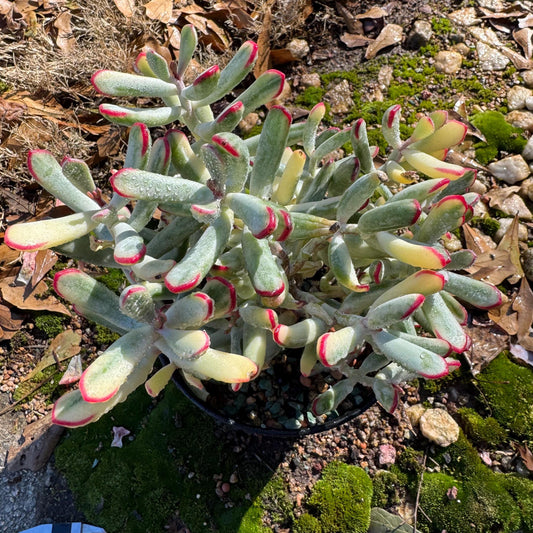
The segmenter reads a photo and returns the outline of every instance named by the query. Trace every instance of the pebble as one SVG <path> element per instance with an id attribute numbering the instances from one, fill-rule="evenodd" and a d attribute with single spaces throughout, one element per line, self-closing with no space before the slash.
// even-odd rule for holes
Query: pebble
<path id="1" fill-rule="evenodd" d="M 510 60 L 504 55 L 494 48 L 482 42 L 478 41 L 476 44 L 476 48 L 480 69 L 488 71 L 495 71 L 504 70 L 508 65 Z"/>
<path id="2" fill-rule="evenodd" d="M 310 50 L 309 44 L 305 40 L 301 39 L 293 39 L 287 44 L 287 48 L 291 53 L 292 55 L 298 59 L 302 59 L 309 54 Z"/>
<path id="3" fill-rule="evenodd" d="M 521 182 L 519 192 L 520 196 L 525 199 L 530 199 L 528 200 L 533 201 L 533 178 L 527 178 L 527 179 Z"/>
<path id="4" fill-rule="evenodd" d="M 418 49 L 428 44 L 433 34 L 431 23 L 425 20 L 418 20 L 414 22 L 413 28 L 409 34 L 406 40 L 406 44 L 408 48 L 414 49 Z"/>
<path id="5" fill-rule="evenodd" d="M 532 96 L 533 90 L 517 85 L 511 88 L 507 93 L 508 109 L 511 110 L 518 110 L 526 108 L 526 99 Z"/>
<path id="6" fill-rule="evenodd" d="M 514 110 L 507 114 L 505 118 L 507 122 L 516 127 L 533 132 L 533 113 L 529 111 Z"/>
<path id="7" fill-rule="evenodd" d="M 243 134 L 249 133 L 252 129 L 254 127 L 259 123 L 259 114 L 252 112 L 247 115 L 240 121 L 239 126 L 240 129 Z"/>
<path id="8" fill-rule="evenodd" d="M 513 221 L 513 218 L 499 218 L 498 221 L 500 223 L 500 227 L 495 234 L 494 240 L 499 243 L 508 231 Z M 528 242 L 528 230 L 525 225 L 520 223 L 518 226 L 518 240 L 524 242 Z"/>
<path id="9" fill-rule="evenodd" d="M 392 66 L 388 65 L 383 65 L 380 69 L 378 73 L 378 80 L 379 88 L 383 91 L 387 90 L 393 78 L 393 74 L 394 70 Z"/>
<path id="10" fill-rule="evenodd" d="M 459 426 L 447 411 L 443 409 L 428 409 L 420 418 L 419 423 L 420 429 L 423 435 L 429 440 L 444 448 L 457 441 L 459 434 Z"/>
<path id="11" fill-rule="evenodd" d="M 341 114 L 349 112 L 355 105 L 352 96 L 353 92 L 348 81 L 347 80 L 343 80 L 336 85 L 324 95 L 324 100 L 330 104 L 331 108 L 331 113 L 336 114 Z"/>
<path id="12" fill-rule="evenodd" d="M 521 76 L 523 80 L 526 87 L 533 88 L 533 70 L 527 70 L 521 72 Z"/>
<path id="13" fill-rule="evenodd" d="M 305 87 L 319 87 L 321 86 L 321 82 L 320 75 L 317 73 L 307 73 L 302 75 L 301 80 L 301 84 Z"/>
<path id="14" fill-rule="evenodd" d="M 525 100 L 525 106 L 528 110 L 532 111 L 533 109 L 533 96 L 527 96 Z"/>
<path id="15" fill-rule="evenodd" d="M 420 418 L 425 412 L 428 409 L 421 404 L 419 402 L 418 404 L 412 405 L 406 408 L 406 413 L 412 426 L 418 426 Z"/>
<path id="16" fill-rule="evenodd" d="M 380 466 L 389 465 L 395 463 L 396 455 L 396 450 L 394 446 L 390 444 L 382 444 L 379 448 L 379 459 L 378 459 Z"/>
<path id="17" fill-rule="evenodd" d="M 499 209 L 508 216 L 513 217 L 517 214 L 519 218 L 526 220 L 531 220 L 533 216 L 529 210 L 520 196 L 516 194 L 512 194 L 505 198 L 499 205 Z"/>
<path id="18" fill-rule="evenodd" d="M 457 73 L 460 70 L 463 58 L 459 52 L 455 51 L 439 51 L 435 57 L 435 62 L 434 66 L 437 72 L 441 72 L 449 75 Z"/>
<path id="19" fill-rule="evenodd" d="M 464 26 L 472 26 L 481 22 L 477 14 L 476 8 L 472 7 L 465 7 L 467 8 L 460 9 L 448 14 L 448 17 L 451 21 Z"/>
<path id="20" fill-rule="evenodd" d="M 527 279 L 533 282 L 533 248 L 527 248 L 521 255 L 521 261 L 523 270 L 525 275 Z"/>
<path id="21" fill-rule="evenodd" d="M 529 166 L 521 155 L 513 155 L 492 163 L 488 165 L 489 171 L 498 179 L 506 183 L 511 185 L 523 180 L 529 176 L 530 172 Z"/>
<path id="22" fill-rule="evenodd" d="M 527 161 L 532 161 L 533 159 L 533 136 L 528 139 L 528 140 L 522 152 L 522 157 Z"/>

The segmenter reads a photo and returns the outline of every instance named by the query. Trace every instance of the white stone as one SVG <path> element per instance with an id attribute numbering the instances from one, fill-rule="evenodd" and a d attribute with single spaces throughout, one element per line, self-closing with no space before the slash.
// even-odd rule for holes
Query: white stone
<path id="1" fill-rule="evenodd" d="M 346 113 L 352 109 L 355 104 L 352 98 L 353 91 L 348 81 L 343 79 L 339 84 L 336 85 L 324 95 L 324 100 L 330 104 L 332 114 L 341 114 Z"/>
<path id="2" fill-rule="evenodd" d="M 526 87 L 533 88 L 533 70 L 527 70 L 521 72 L 521 76 L 523 80 Z"/>
<path id="3" fill-rule="evenodd" d="M 532 161 L 533 159 L 533 136 L 528 139 L 526 146 L 523 148 L 522 156 L 526 161 Z"/>
<path id="4" fill-rule="evenodd" d="M 295 57 L 298 59 L 302 59 L 309 54 L 310 49 L 309 45 L 306 40 L 300 39 L 294 39 L 287 44 L 287 48 L 291 53 Z"/>
<path id="5" fill-rule="evenodd" d="M 498 221 L 500 223 L 500 227 L 494 235 L 494 240 L 499 243 L 507 233 L 510 227 L 513 222 L 513 218 L 499 218 Z M 528 230 L 525 225 L 520 223 L 518 226 L 518 240 L 523 242 L 527 242 L 528 238 Z"/>
<path id="6" fill-rule="evenodd" d="M 406 413 L 412 426 L 414 427 L 418 426 L 421 415 L 426 412 L 427 408 L 420 404 L 415 404 L 406 408 Z"/>
<path id="7" fill-rule="evenodd" d="M 531 89 L 517 85 L 512 87 L 508 92 L 507 95 L 508 106 L 509 110 L 517 110 L 522 109 L 526 107 L 526 99 L 532 96 L 533 93 Z"/>
<path id="8" fill-rule="evenodd" d="M 452 21 L 458 24 L 465 26 L 472 26 L 481 22 L 477 14 L 476 8 L 472 7 L 466 7 L 453 12 L 448 14 L 448 18 Z"/>
<path id="9" fill-rule="evenodd" d="M 521 182 L 520 186 L 519 195 L 523 198 L 528 199 L 533 202 L 533 178 L 527 178 L 527 179 L 522 182 Z"/>
<path id="10" fill-rule="evenodd" d="M 514 110 L 506 115 L 506 121 L 516 127 L 533 132 L 533 113 L 529 111 Z"/>
<path id="11" fill-rule="evenodd" d="M 420 417 L 419 424 L 422 434 L 429 440 L 445 448 L 458 440 L 459 434 L 459 426 L 447 411 L 440 408 L 429 409 Z"/>
<path id="12" fill-rule="evenodd" d="M 533 96 L 528 96 L 525 101 L 525 105 L 528 110 L 533 111 Z"/>
<path id="13" fill-rule="evenodd" d="M 504 55 L 494 48 L 482 42 L 477 42 L 476 47 L 480 68 L 487 71 L 504 70 L 508 65 L 510 60 Z"/>
<path id="14" fill-rule="evenodd" d="M 488 165 L 488 169 L 496 178 L 501 180 L 510 185 L 514 184 L 527 178 L 530 173 L 529 166 L 521 155 L 513 155 Z"/>
<path id="15" fill-rule="evenodd" d="M 317 73 L 306 73 L 308 74 L 303 74 L 301 78 L 301 82 L 304 87 L 319 87 L 321 86 L 321 82 L 320 75 Z"/>
<path id="16" fill-rule="evenodd" d="M 453 51 L 439 51 L 435 57 L 435 62 L 434 66 L 437 72 L 441 72 L 449 75 L 457 73 L 461 67 L 462 62 L 463 58 L 459 52 Z"/>

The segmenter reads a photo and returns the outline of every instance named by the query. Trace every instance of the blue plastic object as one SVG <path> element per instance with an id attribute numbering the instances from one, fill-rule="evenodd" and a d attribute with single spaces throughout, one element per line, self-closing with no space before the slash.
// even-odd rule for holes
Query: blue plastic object
<path id="1" fill-rule="evenodd" d="M 19 532 L 20 533 L 106 533 L 105 530 L 99 527 L 81 523 L 63 523 L 61 524 L 47 524 L 41 525 Z"/>

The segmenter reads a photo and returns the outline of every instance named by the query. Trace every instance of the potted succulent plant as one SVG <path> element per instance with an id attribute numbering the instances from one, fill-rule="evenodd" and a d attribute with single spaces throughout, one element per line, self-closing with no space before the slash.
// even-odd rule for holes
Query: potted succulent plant
<path id="1" fill-rule="evenodd" d="M 444 161 L 447 151 L 463 142 L 468 127 L 439 110 L 421 118 L 408 140 L 400 137 L 400 105 L 391 106 L 383 116 L 382 133 L 390 148 L 381 166 L 374 164 L 378 150 L 368 144 L 365 122 L 358 119 L 350 129 L 320 129 L 326 106 L 318 103 L 303 122 L 293 124 L 290 113 L 283 106 L 271 105 L 260 134 L 244 140 L 233 132 L 244 116 L 275 98 L 284 86 L 284 74 L 268 69 L 234 99 L 227 97 L 251 72 L 258 52 L 254 42 L 245 42 L 225 68 L 211 67 L 187 85 L 183 78 L 198 42 L 192 26 L 182 29 L 179 60 L 170 64 L 153 51 L 138 55 L 134 74 L 102 70 L 93 75 L 92 84 L 103 95 L 160 98 L 162 107 L 131 108 L 102 103 L 100 113 L 110 121 L 131 128 L 124 167 L 111 175 L 112 198 L 105 203 L 85 162 L 67 157 L 59 164 L 48 151 L 32 150 L 27 161 L 32 175 L 45 188 L 73 211 L 69 216 L 13 225 L 6 230 L 5 242 L 14 249 L 30 251 L 51 248 L 85 263 L 122 268 L 130 283 L 118 296 L 79 268 L 69 268 L 55 275 L 54 288 L 81 314 L 122 334 L 82 375 L 78 388 L 62 396 L 54 406 L 53 421 L 71 428 L 93 422 L 144 383 L 149 394 L 157 395 L 177 371 L 197 397 L 204 399 L 210 382 L 219 381 L 234 392 L 260 382 L 278 364 L 289 364 L 305 377 L 331 373 L 298 417 L 300 425 L 319 424 L 327 413 L 335 411 L 357 386 L 372 392 L 386 411 L 393 411 L 398 403 L 401 384 L 415 377 L 441 378 L 460 365 L 456 357 L 470 345 L 463 327 L 467 314 L 461 302 L 481 309 L 500 305 L 503 295 L 493 286 L 457 273 L 475 261 L 472 251 L 448 247 L 449 235 L 471 217 L 478 195 L 467 191 L 475 179 L 474 171 Z M 187 130 L 168 129 L 164 135 L 152 141 L 149 128 L 180 122 Z M 350 142 L 354 152 L 336 160 L 331 154 Z M 211 105 L 226 98 L 227 106 L 215 117 Z M 169 362 L 154 373 L 153 366 L 161 353 Z M 275 378 L 282 387 L 286 374 L 279 367 Z"/>

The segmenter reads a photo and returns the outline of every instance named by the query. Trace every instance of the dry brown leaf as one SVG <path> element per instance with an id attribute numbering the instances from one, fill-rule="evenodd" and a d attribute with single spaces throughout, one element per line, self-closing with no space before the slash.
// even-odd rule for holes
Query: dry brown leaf
<path id="1" fill-rule="evenodd" d="M 368 38 L 363 35 L 359 34 L 344 33 L 340 38 L 340 39 L 348 48 L 352 48 L 363 47 L 374 41 L 373 39 Z"/>
<path id="2" fill-rule="evenodd" d="M 3 299 L 18 309 L 26 310 L 45 311 L 54 312 L 70 316 L 72 315 L 67 308 L 54 296 L 43 296 L 48 290 L 47 284 L 41 280 L 29 295 L 26 294 L 27 286 L 11 286 L 15 279 L 14 277 L 9 277 L 0 281 L 0 289 Z"/>
<path id="3" fill-rule="evenodd" d="M 364 13 L 356 15 L 355 18 L 359 20 L 364 19 L 378 19 L 386 17 L 389 14 L 385 10 L 377 6 L 375 6 L 371 8 L 371 9 Z"/>
<path id="4" fill-rule="evenodd" d="M 20 30 L 23 26 L 23 18 L 17 7 L 14 2 L 7 0 L 0 0 L 0 29 L 6 28 L 11 31 L 15 31 Z"/>
<path id="5" fill-rule="evenodd" d="M 115 155 L 119 152 L 121 146 L 122 138 L 121 130 L 115 127 L 109 129 L 106 133 L 99 138 L 97 142 L 98 154 L 101 158 L 109 157 Z"/>
<path id="6" fill-rule="evenodd" d="M 270 50 L 270 61 L 273 66 L 277 66 L 282 65 L 293 62 L 298 61 L 298 58 L 293 55 L 289 49 L 285 48 L 281 49 Z"/>
<path id="7" fill-rule="evenodd" d="M 466 247 L 471 250 L 477 255 L 479 255 L 496 249 L 496 243 L 489 237 L 477 229 L 472 227 L 467 224 L 463 224 L 463 234 L 465 239 Z"/>
<path id="8" fill-rule="evenodd" d="M 205 15 L 207 17 L 217 21 L 222 24 L 229 20 L 231 21 L 236 28 L 243 29 L 251 28 L 254 23 L 254 18 L 248 13 L 247 8 L 248 7 L 245 2 L 239 2 L 235 0 L 231 0 L 228 2 L 216 2 Z"/>
<path id="9" fill-rule="evenodd" d="M 498 245 L 497 250 L 500 251 L 504 251 L 508 252 L 510 261 L 514 266 L 516 270 L 516 274 L 512 277 L 515 278 L 507 280 L 512 284 L 518 282 L 524 275 L 520 258 L 520 252 L 518 235 L 519 227 L 519 221 L 518 216 L 515 216 L 509 228 Z"/>
<path id="10" fill-rule="evenodd" d="M 387 24 L 380 33 L 374 42 L 369 45 L 366 51 L 365 56 L 366 59 L 370 59 L 376 56 L 378 52 L 388 47 L 392 46 L 401 42 L 403 33 L 403 30 L 401 26 L 394 24 Z"/>
<path id="11" fill-rule="evenodd" d="M 504 350 L 509 347 L 509 335 L 505 332 L 498 325 L 490 324 L 486 327 L 478 325 L 467 326 L 465 330 L 472 341 L 471 348 L 465 352 L 474 375 L 478 373 L 482 370 L 495 358 Z"/>
<path id="12" fill-rule="evenodd" d="M 4 305 L 0 304 L 0 327 L 5 331 L 10 331 L 17 332 L 20 328 L 23 322 L 22 316 L 18 314 L 8 307 Z"/>
<path id="13" fill-rule="evenodd" d="M 26 381 L 33 378 L 37 374 L 46 368 L 52 365 L 70 358 L 76 355 L 80 352 L 80 346 L 82 339 L 81 335 L 71 330 L 65 330 L 55 337 L 45 351 L 42 357 L 33 370 L 22 378 L 22 381 Z"/>
<path id="14" fill-rule="evenodd" d="M 488 317 L 506 332 L 510 335 L 515 335 L 518 330 L 518 313 L 512 310 L 512 302 L 510 301 L 498 307 L 488 310 Z"/>
<path id="15" fill-rule="evenodd" d="M 521 283 L 519 291 L 513 302 L 512 307 L 518 314 L 517 335 L 519 343 L 522 347 L 533 352 L 533 336 L 529 333 L 533 322 L 533 292 L 526 277 L 523 277 Z"/>
<path id="16" fill-rule="evenodd" d="M 473 278 L 497 285 L 506 279 L 517 274 L 516 268 L 511 259 L 509 252 L 504 250 L 496 250 L 479 255 L 473 265 L 466 270 Z"/>
<path id="17" fill-rule="evenodd" d="M 18 260 L 20 256 L 20 251 L 14 250 L 6 245 L 3 242 L 0 246 L 0 269 L 5 270 L 3 269 L 8 269 L 14 265 Z"/>
<path id="18" fill-rule="evenodd" d="M 528 70 L 533 68 L 533 61 L 525 58 L 516 52 L 504 46 L 499 48 L 500 52 L 510 59 L 513 64 L 517 69 L 522 70 Z"/>
<path id="19" fill-rule="evenodd" d="M 17 102 L 7 99 L 0 98 L 0 116 L 2 117 L 2 121 L 9 122 L 19 121 L 23 117 L 26 107 L 23 103 Z"/>
<path id="20" fill-rule="evenodd" d="M 57 46 L 65 53 L 71 53 L 76 45 L 76 40 L 72 31 L 71 20 L 72 14 L 66 11 L 57 16 L 53 24 L 58 31 L 56 42 Z"/>
<path id="21" fill-rule="evenodd" d="M 127 18 L 131 18 L 135 12 L 135 0 L 114 0 L 114 2 L 119 11 Z"/>
<path id="22" fill-rule="evenodd" d="M 157 20 L 165 24 L 167 24 L 173 20 L 174 20 L 173 13 L 173 4 L 172 0 L 152 0 L 144 5 L 146 12 L 147 17 L 153 20 Z"/>
<path id="23" fill-rule="evenodd" d="M 270 33 L 272 21 L 271 6 L 272 2 L 270 1 L 264 5 L 264 10 L 262 15 L 261 28 L 262 28 L 257 40 L 258 53 L 253 73 L 256 79 L 264 72 L 270 68 Z"/>
<path id="24" fill-rule="evenodd" d="M 527 59 L 531 59 L 533 55 L 533 30 L 528 27 L 513 31 L 513 37 L 518 44 L 520 45 L 524 52 L 524 54 Z"/>
<path id="25" fill-rule="evenodd" d="M 526 467 L 529 471 L 533 471 L 533 454 L 529 449 L 526 443 L 524 446 L 518 445 L 517 444 L 517 448 L 522 459 L 523 460 Z"/>
<path id="26" fill-rule="evenodd" d="M 518 24 L 519 28 L 533 27 L 533 14 L 528 14 L 523 18 L 518 20 Z"/>
<path id="27" fill-rule="evenodd" d="M 361 21 L 356 19 L 351 10 L 350 10 L 339 2 L 336 2 L 335 5 L 337 11 L 342 17 L 347 27 L 350 34 L 361 34 L 363 31 L 363 25 Z"/>

